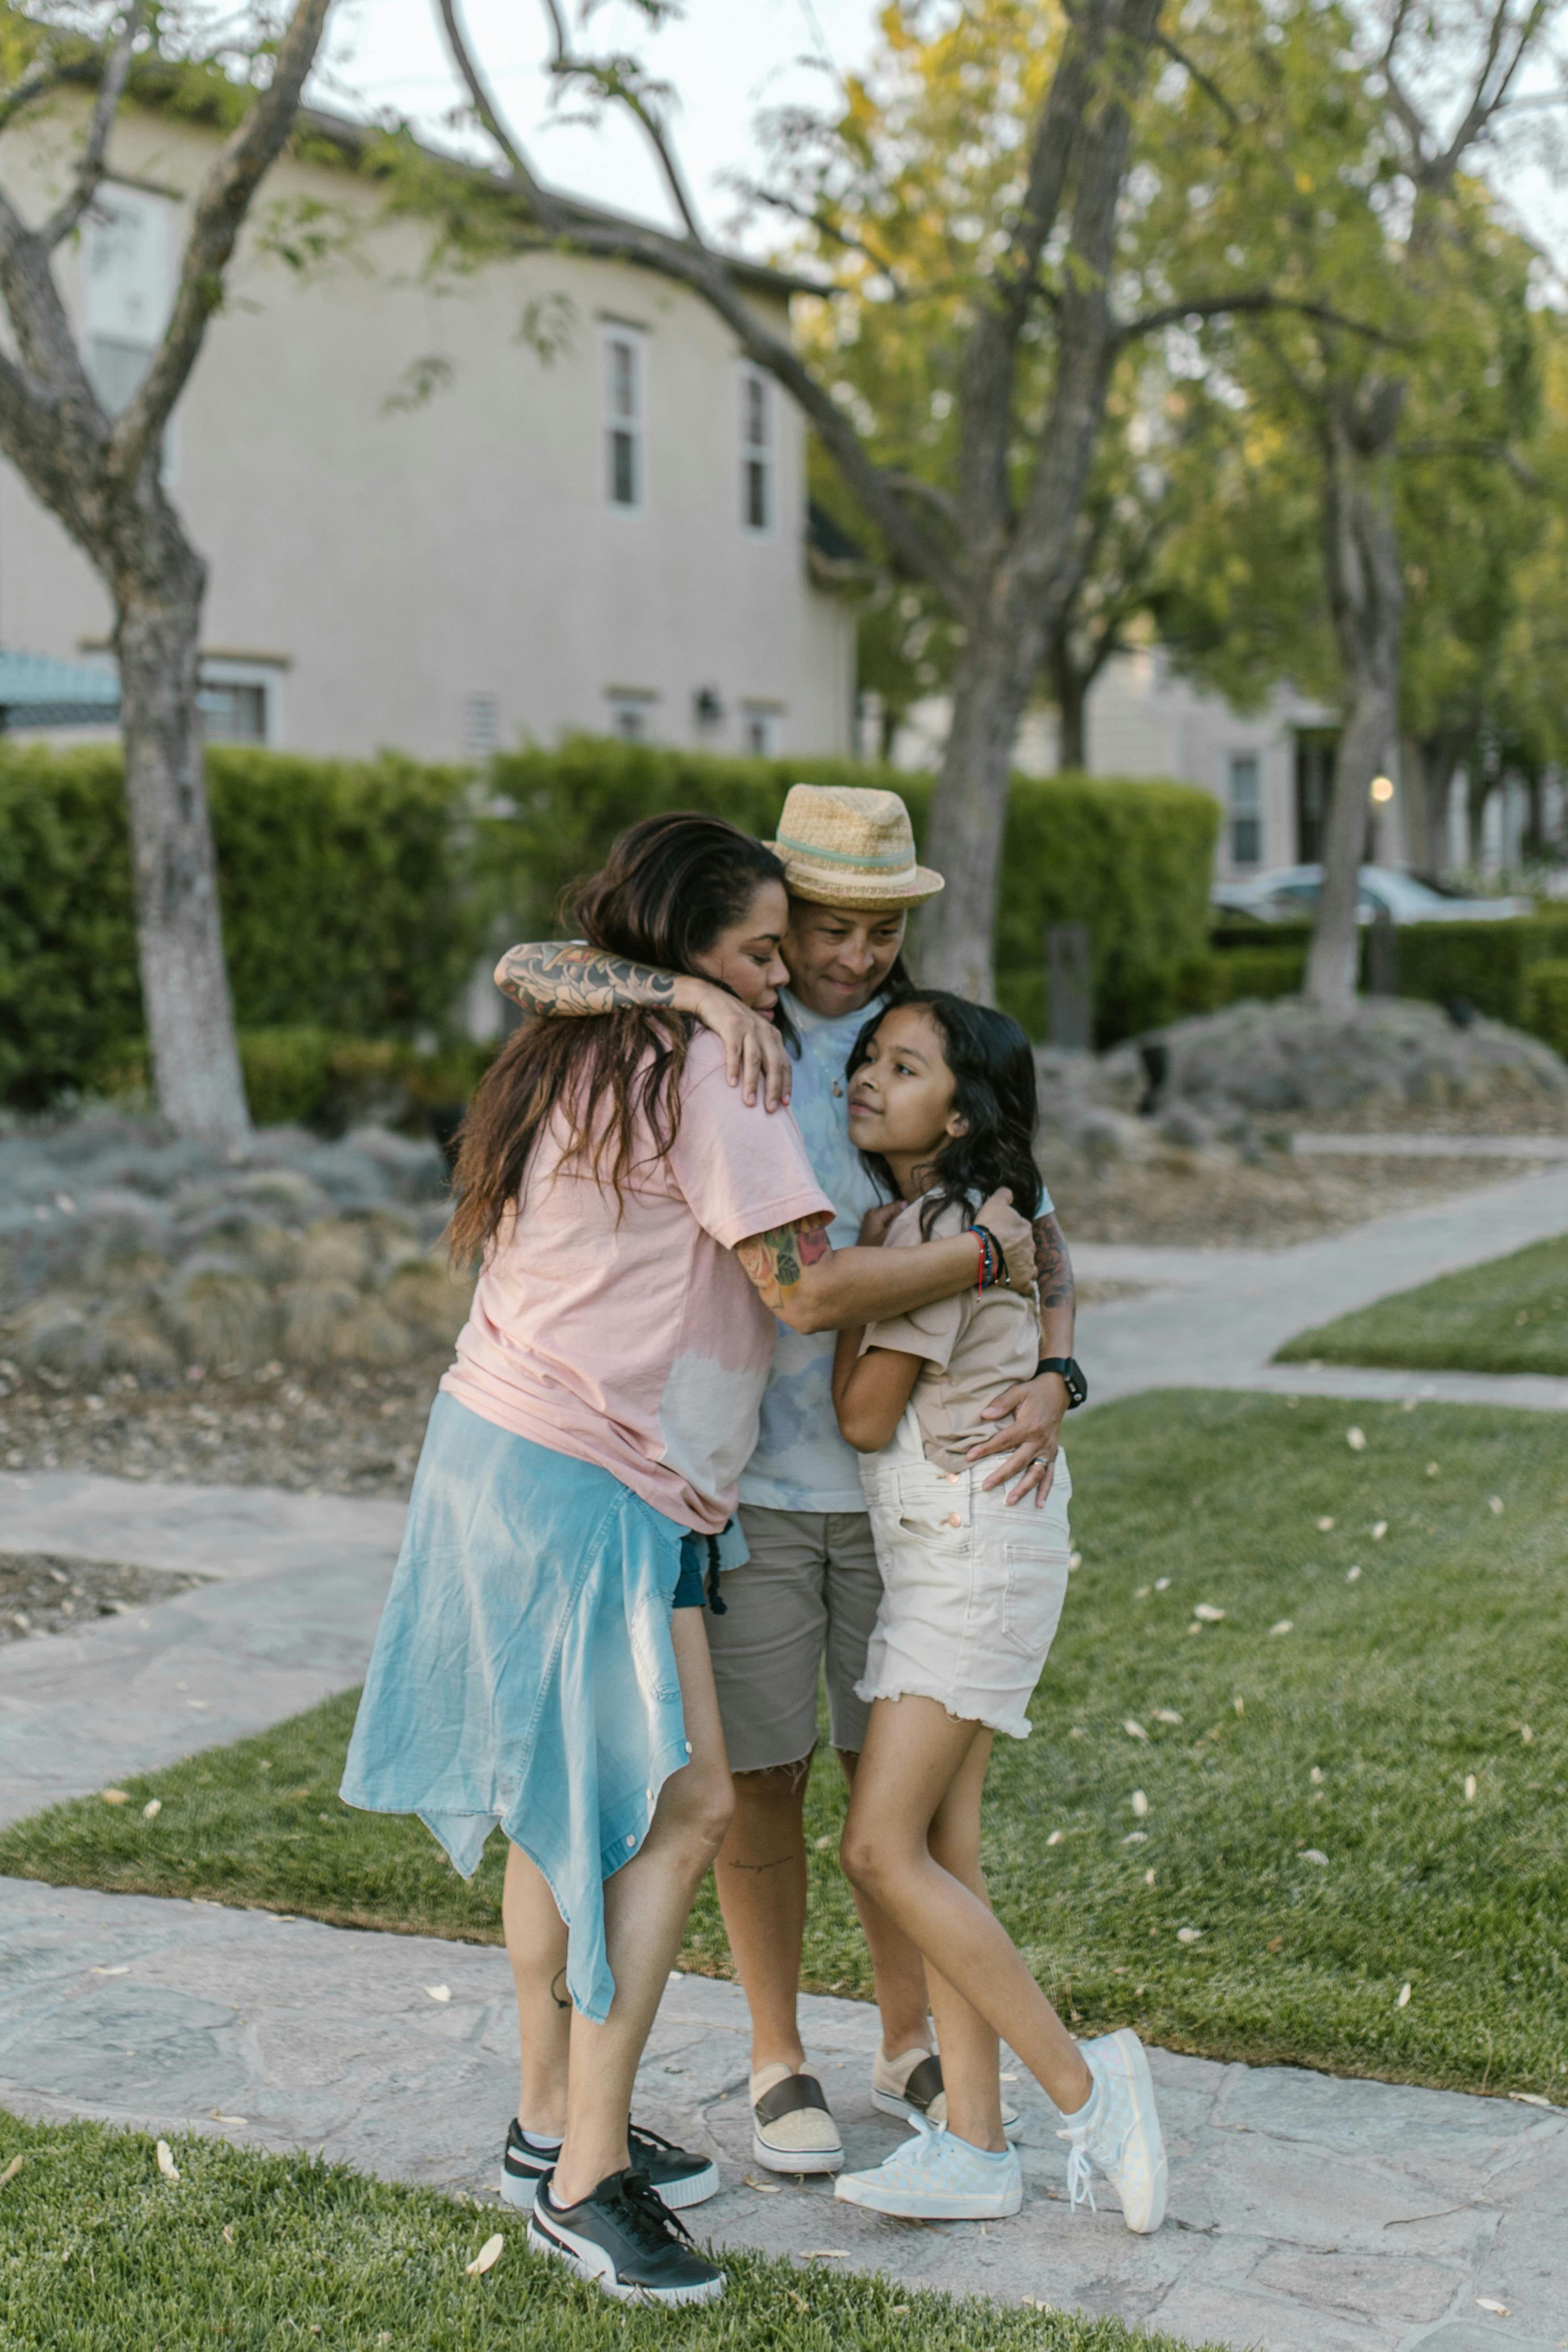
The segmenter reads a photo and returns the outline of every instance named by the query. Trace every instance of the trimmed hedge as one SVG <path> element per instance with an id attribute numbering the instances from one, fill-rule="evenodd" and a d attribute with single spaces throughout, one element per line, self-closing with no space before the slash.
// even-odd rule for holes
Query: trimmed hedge
<path id="1" fill-rule="evenodd" d="M 1097 1034 L 1109 1044 L 1186 1010 L 1207 961 L 1208 889 L 1220 811 L 1212 796 L 1193 786 L 1072 775 L 1013 781 L 1005 843 L 997 943 L 998 999 L 1034 1036 L 1045 1034 L 1048 1013 L 1043 932 L 1048 921 L 1082 921 L 1092 935 Z M 685 807 L 713 811 L 764 838 L 771 837 L 786 790 L 794 781 L 894 789 L 907 801 L 918 840 L 924 838 L 934 780 L 832 760 L 750 761 L 580 738 L 553 750 L 503 754 L 493 764 L 494 783 L 517 814 L 483 824 L 483 859 L 497 887 L 497 908 L 513 938 L 550 936 L 562 887 L 594 865 L 622 826 L 654 811 Z"/>
<path id="2" fill-rule="evenodd" d="M 308 1025 L 362 1038 L 442 1031 L 486 936 L 489 902 L 475 884 L 468 772 L 385 756 L 369 763 L 321 761 L 232 748 L 214 748 L 207 762 L 231 987 L 241 1029 Z M 142 1034 L 130 855 L 117 749 L 64 751 L 0 743 L 0 1102 L 32 1109 L 94 1082 L 106 1056 L 134 1059 Z"/>
<path id="3" fill-rule="evenodd" d="M 388 753 L 364 763 L 215 747 L 207 761 L 229 970 L 257 1118 L 335 1118 L 299 1106 L 350 1102 L 409 1078 L 408 1048 L 420 1037 L 451 1035 L 460 989 L 489 944 L 552 934 L 562 887 L 594 866 L 622 826 L 660 808 L 710 808 L 769 838 L 789 782 L 800 780 L 898 789 L 923 832 L 932 781 L 834 761 L 749 761 L 582 739 L 495 761 L 482 815 L 472 771 L 423 765 Z M 0 745 L 0 1102 L 29 1109 L 145 1068 L 128 840 L 117 751 Z M 1050 920 L 1086 921 L 1092 936 L 1098 1029 L 1104 1043 L 1176 1015 L 1207 986 L 1207 887 L 1219 811 L 1207 793 L 1172 784 L 1071 777 L 1015 781 L 1007 835 L 998 946 L 999 999 L 1036 1034 L 1047 1025 L 1043 929 Z M 380 1060 L 350 1073 L 350 1040 L 384 1042 Z"/>
<path id="4" fill-rule="evenodd" d="M 1441 922 L 1400 926 L 1397 932 L 1400 993 L 1443 1003 L 1463 998 L 1483 1013 L 1515 1027 L 1530 1027 L 1530 977 L 1532 968 L 1543 961 L 1568 957 L 1568 915 L 1483 921 Z"/>
<path id="5" fill-rule="evenodd" d="M 1526 1015 L 1523 1024 L 1568 1061 L 1568 956 L 1560 956 L 1535 963 L 1528 971 L 1526 986 Z"/>

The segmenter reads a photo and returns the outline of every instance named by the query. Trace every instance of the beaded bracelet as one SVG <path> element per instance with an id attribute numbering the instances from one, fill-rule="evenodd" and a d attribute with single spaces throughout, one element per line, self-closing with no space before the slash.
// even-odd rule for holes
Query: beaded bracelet
<path id="1" fill-rule="evenodd" d="M 1006 1286 L 1009 1281 L 1004 1254 L 990 1229 L 977 1223 L 966 1228 L 979 1243 L 980 1255 L 976 1297 L 981 1297 L 987 1288 Z"/>

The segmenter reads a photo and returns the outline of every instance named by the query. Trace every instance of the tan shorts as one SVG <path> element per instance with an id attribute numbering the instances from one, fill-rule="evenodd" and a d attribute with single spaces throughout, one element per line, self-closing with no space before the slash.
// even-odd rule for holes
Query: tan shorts
<path id="1" fill-rule="evenodd" d="M 858 1752 L 863 1743 L 870 1708 L 853 1689 L 865 1672 L 867 1647 L 883 1591 L 869 1519 L 865 1513 L 812 1513 L 742 1505 L 738 1513 L 751 1558 L 721 1578 L 724 1614 L 708 1612 L 706 1622 L 730 1768 L 740 1773 L 797 1763 L 810 1757 L 817 1739 L 819 1677 L 825 1666 L 831 1744 L 842 1751 Z"/>

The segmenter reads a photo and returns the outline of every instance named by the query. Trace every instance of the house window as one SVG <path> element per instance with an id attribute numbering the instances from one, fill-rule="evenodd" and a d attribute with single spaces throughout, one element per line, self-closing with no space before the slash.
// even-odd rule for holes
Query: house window
<path id="1" fill-rule="evenodd" d="M 145 192 L 111 184 L 101 186 L 88 212 L 83 236 L 85 361 L 88 375 L 103 407 L 112 415 L 123 411 L 140 387 L 165 329 L 172 297 L 172 258 L 169 201 Z"/>
<path id="2" fill-rule="evenodd" d="M 494 753 L 498 747 L 499 730 L 497 698 L 494 694 L 483 691 L 467 694 L 464 703 L 463 747 L 466 756 L 482 757 Z"/>
<path id="3" fill-rule="evenodd" d="M 645 402 L 643 335 L 636 329 L 617 326 L 607 328 L 603 335 L 606 494 L 610 506 L 625 513 L 641 510 L 645 499 Z"/>
<path id="4" fill-rule="evenodd" d="M 743 528 L 749 535 L 770 536 L 773 530 L 775 511 L 774 385 L 761 370 L 747 366 L 740 372 L 741 513 Z"/>
<path id="5" fill-rule="evenodd" d="M 651 690 L 640 689 L 612 688 L 606 693 L 612 732 L 626 741 L 643 741 L 651 739 L 653 708 L 658 697 Z"/>
<path id="6" fill-rule="evenodd" d="M 203 666 L 196 702 L 204 741 L 264 745 L 277 740 L 277 683 L 273 677 L 239 665 Z"/>
<path id="7" fill-rule="evenodd" d="M 1259 866 L 1262 857 L 1262 831 L 1260 760 L 1256 753 L 1236 753 L 1229 760 L 1228 803 L 1231 864 L 1238 867 Z"/>
<path id="8" fill-rule="evenodd" d="M 781 712 L 777 705 L 749 703 L 743 706 L 741 717 L 742 747 L 748 755 L 759 757 L 774 757 L 779 753 L 781 747 Z"/>

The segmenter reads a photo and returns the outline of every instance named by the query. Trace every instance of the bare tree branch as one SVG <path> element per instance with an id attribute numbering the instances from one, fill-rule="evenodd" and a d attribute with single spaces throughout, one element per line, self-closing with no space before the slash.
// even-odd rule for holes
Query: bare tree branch
<path id="1" fill-rule="evenodd" d="M 805 205 L 787 194 L 743 179 L 732 183 L 737 193 L 750 200 L 785 213 L 810 226 L 831 243 L 865 259 L 885 281 L 897 301 L 909 299 L 908 289 L 894 264 L 858 236 L 842 227 L 820 209 Z M 824 294 L 834 290 L 824 286 Z"/>
<path id="2" fill-rule="evenodd" d="M 900 496 L 916 500 L 929 508 L 949 530 L 957 532 L 962 525 L 956 501 L 948 491 L 923 478 L 903 471 L 888 470 L 885 477 L 891 488 Z"/>
<path id="3" fill-rule="evenodd" d="M 571 49 L 559 0 L 543 0 L 552 38 L 551 71 L 564 84 L 574 80 L 587 83 L 606 100 L 624 106 L 641 126 L 660 167 L 667 189 L 692 243 L 706 247 L 706 243 L 678 157 L 661 121 L 647 102 L 647 89 L 636 60 L 623 55 L 596 59 L 580 56 Z"/>
<path id="4" fill-rule="evenodd" d="M 276 55 L 272 79 L 214 160 L 196 197 L 172 316 L 149 373 L 113 427 L 110 455 L 112 470 L 127 475 L 138 473 L 157 443 L 195 361 L 208 320 L 221 300 L 225 273 L 255 190 L 286 142 L 294 122 L 303 85 L 315 60 L 330 0 L 299 0 Z"/>
<path id="5" fill-rule="evenodd" d="M 1117 325 L 1117 337 L 1123 343 L 1184 321 L 1188 319 L 1283 311 L 1301 316 L 1385 346 L 1399 347 L 1400 340 L 1381 329 L 1342 313 L 1327 305 L 1289 297 L 1263 289 L 1194 298 L 1174 302 Z"/>
<path id="6" fill-rule="evenodd" d="M 57 60 L 49 58 L 37 65 L 17 83 L 14 89 L 0 97 L 0 131 L 4 131 L 16 116 L 40 98 L 59 86 L 67 78 L 65 71 Z"/>
<path id="7" fill-rule="evenodd" d="M 455 0 L 439 0 L 440 11 L 453 60 L 468 93 L 477 118 L 507 163 L 514 184 L 543 226 L 559 229 L 562 217 L 552 195 L 537 179 L 502 119 L 464 34 Z"/>
<path id="8" fill-rule="evenodd" d="M 76 228 L 96 194 L 105 174 L 109 137 L 128 80 L 135 41 L 141 26 L 144 0 L 129 0 L 116 38 L 106 60 L 85 142 L 78 163 L 73 186 L 38 233 L 45 250 L 51 250 Z"/>
<path id="9" fill-rule="evenodd" d="M 1246 127 L 1238 110 L 1218 84 L 1167 32 L 1159 29 L 1155 36 L 1155 46 L 1185 71 L 1236 131 L 1243 131 Z"/>

